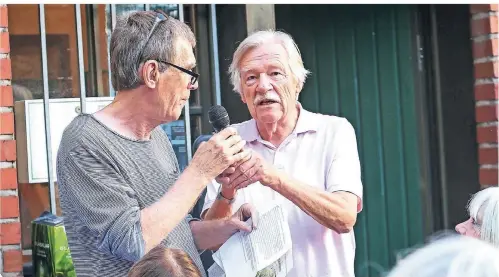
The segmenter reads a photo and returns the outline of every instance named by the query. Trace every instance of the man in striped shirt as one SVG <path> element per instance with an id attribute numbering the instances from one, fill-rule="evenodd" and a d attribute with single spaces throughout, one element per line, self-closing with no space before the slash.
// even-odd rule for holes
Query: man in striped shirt
<path id="1" fill-rule="evenodd" d="M 214 249 L 239 230 L 252 231 L 243 221 L 252 216 L 252 207 L 247 205 L 241 208 L 236 215 L 228 219 L 207 221 L 194 220 L 187 214 L 207 184 L 232 164 L 250 159 L 249 153 L 242 150 L 245 143 L 233 128 L 227 128 L 199 147 L 189 166 L 181 174 L 171 143 L 158 125 L 178 119 L 184 105 L 188 100 L 191 91 L 197 88 L 197 74 L 192 71 L 196 63 L 193 51 L 195 44 L 194 35 L 187 25 L 162 13 L 152 12 L 135 12 L 118 20 L 110 42 L 112 85 L 118 93 L 111 104 L 95 114 L 77 116 L 65 130 L 62 137 L 57 158 L 57 174 L 62 211 L 71 252 L 77 276 L 126 276 L 132 265 L 151 249 L 160 243 L 168 247 L 181 249 L 187 252 L 205 276 L 204 270 L 198 253 L 200 249 Z"/>

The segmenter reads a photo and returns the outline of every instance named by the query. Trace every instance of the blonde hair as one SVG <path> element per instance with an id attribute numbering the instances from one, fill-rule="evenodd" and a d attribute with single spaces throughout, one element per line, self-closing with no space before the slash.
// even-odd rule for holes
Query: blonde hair
<path id="1" fill-rule="evenodd" d="M 463 236 L 450 236 L 431 243 L 414 252 L 398 263 L 386 277 L 472 277 L 499 277 L 499 249 L 483 241 L 474 238 Z"/>
<path id="2" fill-rule="evenodd" d="M 137 263 L 133 265 L 128 274 L 128 277 L 200 277 L 202 276 L 198 268 L 188 254 L 184 251 L 180 249 L 168 248 L 162 245 L 158 245 L 147 253 Z"/>
<path id="3" fill-rule="evenodd" d="M 304 66 L 300 52 L 296 44 L 290 35 L 283 32 L 271 30 L 264 31 L 258 31 L 253 33 L 243 40 L 237 48 L 233 55 L 233 59 L 228 71 L 231 83 L 236 92 L 241 93 L 241 82 L 239 66 L 242 57 L 250 50 L 262 45 L 273 42 L 280 43 L 284 48 L 288 56 L 290 69 L 293 76 L 298 82 L 302 88 L 307 77 L 310 73 Z"/>
<path id="4" fill-rule="evenodd" d="M 489 187 L 478 192 L 472 196 L 467 206 L 469 215 L 477 222 L 479 214 L 481 215 L 481 222 L 480 233 L 481 239 L 499 247 L 499 187 Z"/>

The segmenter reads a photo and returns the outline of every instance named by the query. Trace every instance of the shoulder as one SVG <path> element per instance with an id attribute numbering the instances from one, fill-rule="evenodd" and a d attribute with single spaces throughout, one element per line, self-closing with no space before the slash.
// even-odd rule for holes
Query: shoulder
<path id="1" fill-rule="evenodd" d="M 85 115 L 79 115 L 71 121 L 68 125 L 64 130 L 62 134 L 58 151 L 59 156 L 69 152 L 81 145 L 84 137 L 87 137 L 87 125 L 91 119 L 89 115 L 83 114 Z"/>
<path id="2" fill-rule="evenodd" d="M 232 124 L 229 126 L 232 127 L 239 131 L 246 129 L 250 128 L 248 127 L 254 126 L 255 122 L 254 119 L 252 119 L 238 123 Z"/>
<path id="3" fill-rule="evenodd" d="M 347 118 L 339 116 L 333 115 L 329 115 L 311 112 L 306 112 L 308 113 L 307 117 L 309 118 L 309 122 L 314 125 L 318 132 L 320 132 L 330 137 L 330 138 L 347 134 L 355 134 L 355 130 L 352 124 Z"/>
<path id="4" fill-rule="evenodd" d="M 253 119 L 252 119 L 239 123 L 233 124 L 230 126 L 234 128 L 238 131 L 237 132 L 243 139 L 248 140 L 252 140 L 257 138 L 258 137 L 258 133 L 256 125 L 256 121 Z"/>
<path id="5" fill-rule="evenodd" d="M 92 115 L 88 114 L 82 114 L 73 119 L 63 131 L 58 149 L 57 160 L 63 162 L 70 156 L 75 157 L 87 153 L 101 153 L 105 152 L 104 147 L 109 143 L 107 138 L 102 137 L 101 127 L 97 121 L 92 118 Z"/>

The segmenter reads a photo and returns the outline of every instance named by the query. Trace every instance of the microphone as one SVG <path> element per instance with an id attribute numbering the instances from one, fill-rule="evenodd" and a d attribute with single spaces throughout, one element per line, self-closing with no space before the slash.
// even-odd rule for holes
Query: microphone
<path id="1" fill-rule="evenodd" d="M 214 129 L 215 133 L 217 133 L 224 129 L 230 125 L 230 120 L 228 114 L 226 110 L 223 106 L 219 105 L 214 105 L 208 110 L 209 121 L 212 125 Z"/>

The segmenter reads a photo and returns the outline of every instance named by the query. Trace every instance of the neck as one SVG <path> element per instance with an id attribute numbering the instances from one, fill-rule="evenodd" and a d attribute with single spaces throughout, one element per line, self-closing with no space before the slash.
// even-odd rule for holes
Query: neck
<path id="1" fill-rule="evenodd" d="M 278 147 L 293 131 L 297 123 L 300 111 L 298 106 L 295 106 L 288 111 L 287 115 L 280 120 L 276 122 L 272 123 L 261 123 L 257 121 L 257 128 L 260 135 L 264 140 L 270 142 L 276 147 Z"/>
<path id="2" fill-rule="evenodd" d="M 150 114 L 156 110 L 158 110 L 151 106 L 151 103 L 147 101 L 147 97 L 143 97 L 144 92 L 139 89 L 133 89 L 135 90 L 123 91 L 118 93 L 111 104 L 94 114 L 96 118 L 109 128 L 121 135 L 137 140 L 148 140 L 152 131 L 159 125 L 164 123 L 157 119 L 159 117 Z"/>

